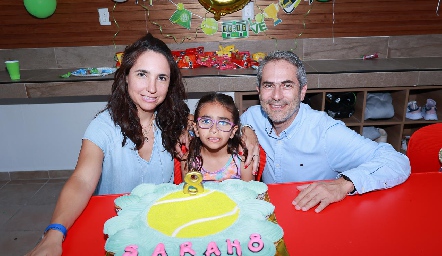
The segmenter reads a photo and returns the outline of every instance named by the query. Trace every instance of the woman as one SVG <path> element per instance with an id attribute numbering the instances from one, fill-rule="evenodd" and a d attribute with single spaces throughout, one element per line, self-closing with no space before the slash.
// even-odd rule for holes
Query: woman
<path id="1" fill-rule="evenodd" d="M 173 156 L 182 131 L 186 127 L 189 110 L 185 102 L 185 90 L 180 71 L 175 62 L 171 52 L 165 43 L 148 33 L 125 50 L 120 68 L 116 72 L 111 96 L 105 109 L 96 116 L 87 129 L 84 136 L 76 168 L 62 189 L 51 220 L 52 224 L 47 227 L 40 243 L 28 255 L 62 255 L 62 242 L 67 231 L 86 206 L 92 194 L 110 194 L 130 192 L 136 185 L 143 183 L 158 183 L 173 182 Z"/>

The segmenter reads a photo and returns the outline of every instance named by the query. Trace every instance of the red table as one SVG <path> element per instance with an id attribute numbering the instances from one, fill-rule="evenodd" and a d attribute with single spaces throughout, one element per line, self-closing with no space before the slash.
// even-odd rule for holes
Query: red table
<path id="1" fill-rule="evenodd" d="M 390 189 L 372 192 L 362 195 L 348 196 L 341 202 L 330 205 L 320 213 L 315 213 L 312 209 L 306 212 L 296 211 L 291 203 L 298 193 L 296 186 L 301 183 L 293 183 L 269 185 L 269 194 L 271 201 L 276 206 L 275 213 L 278 221 L 284 230 L 284 238 L 287 248 L 291 255 L 427 255 L 442 255 L 442 173 L 418 173 L 412 175 L 405 183 Z M 119 195 L 93 196 L 87 207 L 71 228 L 63 245 L 63 255 L 105 255 L 104 248 L 105 238 L 103 234 L 103 225 L 106 220 L 115 215 L 113 200 Z"/>

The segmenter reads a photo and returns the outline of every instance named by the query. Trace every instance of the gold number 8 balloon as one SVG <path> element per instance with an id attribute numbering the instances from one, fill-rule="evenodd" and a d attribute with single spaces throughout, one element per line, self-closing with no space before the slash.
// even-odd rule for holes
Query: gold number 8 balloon
<path id="1" fill-rule="evenodd" d="M 208 11 L 214 14 L 214 19 L 218 21 L 220 17 L 240 10 L 251 1 L 249 0 L 199 0 L 200 4 Z"/>

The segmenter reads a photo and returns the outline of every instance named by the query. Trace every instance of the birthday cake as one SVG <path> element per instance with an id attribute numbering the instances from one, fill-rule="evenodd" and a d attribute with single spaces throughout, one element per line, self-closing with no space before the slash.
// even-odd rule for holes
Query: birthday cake
<path id="1" fill-rule="evenodd" d="M 288 255 L 283 240 L 283 231 L 274 218 L 274 206 L 268 201 L 267 186 L 263 183 L 255 181 L 246 182 L 234 179 L 230 179 L 219 183 L 213 182 L 207 182 L 203 184 L 193 184 L 183 183 L 179 185 L 170 184 L 142 184 L 138 186 L 128 195 L 124 195 L 116 199 L 117 216 L 107 220 L 104 226 L 104 232 L 108 237 L 105 245 L 106 255 L 142 255 L 169 256 L 180 255 L 187 256 L 204 255 L 208 256 L 217 255 L 254 255 L 258 256 L 281 255 Z"/>

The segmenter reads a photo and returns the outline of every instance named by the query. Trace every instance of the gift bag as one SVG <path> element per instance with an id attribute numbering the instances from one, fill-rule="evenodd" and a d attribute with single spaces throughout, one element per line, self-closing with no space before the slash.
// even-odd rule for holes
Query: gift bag
<path id="1" fill-rule="evenodd" d="M 371 119 L 386 119 L 394 117 L 394 108 L 392 102 L 392 97 L 390 93 L 367 93 L 367 97 L 366 104 L 364 120 Z"/>

